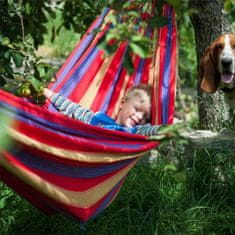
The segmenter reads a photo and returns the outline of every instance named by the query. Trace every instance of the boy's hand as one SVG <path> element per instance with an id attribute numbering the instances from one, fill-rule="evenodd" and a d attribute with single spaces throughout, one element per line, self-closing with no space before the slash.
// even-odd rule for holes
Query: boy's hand
<path id="1" fill-rule="evenodd" d="M 44 88 L 43 93 L 46 97 L 46 98 L 51 99 L 51 98 L 55 93 L 49 89 L 48 88 Z"/>
<path id="2" fill-rule="evenodd" d="M 166 125 L 162 125 L 158 130 L 158 133 L 155 135 L 150 137 L 151 140 L 165 140 L 181 136 L 180 133 L 181 131 L 185 129 L 185 125 L 181 123 L 177 123 L 179 124 Z"/>

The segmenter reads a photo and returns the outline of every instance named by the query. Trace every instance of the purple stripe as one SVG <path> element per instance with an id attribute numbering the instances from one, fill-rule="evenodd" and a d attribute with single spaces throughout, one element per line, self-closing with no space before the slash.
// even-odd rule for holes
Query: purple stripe
<path id="1" fill-rule="evenodd" d="M 18 160 L 23 164 L 31 168 L 31 169 L 35 169 L 41 171 L 41 172 L 45 172 L 56 175 L 74 178 L 86 178 L 88 179 L 97 177 L 112 173 L 113 172 L 118 170 L 130 164 L 134 159 L 125 160 L 123 161 L 114 163 L 109 165 L 94 167 L 90 167 L 65 165 L 64 163 L 59 163 L 59 162 L 43 158 L 40 156 L 34 153 L 33 154 L 24 150 L 20 150 L 15 148 L 8 151 L 13 154 L 17 160 Z"/>
<path id="2" fill-rule="evenodd" d="M 61 87 L 59 93 L 64 96 L 63 97 L 67 98 L 73 91 L 73 90 L 83 78 L 83 76 L 87 71 L 89 68 L 91 64 L 96 58 L 97 54 L 99 50 L 98 48 L 94 47 L 84 60 L 80 65 L 74 72 L 66 82 L 62 88 Z M 47 110 L 49 110 L 55 112 L 59 112 L 51 102 Z"/>
<path id="3" fill-rule="evenodd" d="M 145 63 L 146 63 L 146 59 L 141 59 L 138 66 L 135 78 L 134 79 L 134 84 L 136 85 L 140 84 L 142 75 L 143 75 L 143 71 Z M 146 36 L 150 38 L 151 37 L 152 29 L 153 28 L 148 27 L 148 28 L 145 33 L 145 37 Z"/>
<path id="4" fill-rule="evenodd" d="M 93 214 L 91 217 L 92 220 L 95 217 L 105 209 L 116 194 L 116 190 L 121 187 L 124 179 L 121 179 L 113 188 L 108 194 L 107 194 L 105 199 Z"/>
<path id="5" fill-rule="evenodd" d="M 140 84 L 142 73 L 143 75 L 143 69 L 146 61 L 145 59 L 141 59 L 139 63 L 136 75 L 134 80 L 134 84 L 136 85 Z"/>
<path id="6" fill-rule="evenodd" d="M 126 47 L 123 54 L 122 58 L 122 62 L 121 62 L 119 67 L 114 78 L 110 78 L 108 79 L 112 79 L 112 84 L 111 84 L 109 89 L 108 90 L 106 97 L 104 97 L 104 100 L 100 110 L 105 113 L 107 112 L 108 107 L 111 100 L 111 98 L 114 93 L 114 91 L 116 87 L 116 85 L 120 77 L 123 67 L 123 62 L 125 54 L 126 56 L 127 49 L 127 45 Z"/>
<path id="7" fill-rule="evenodd" d="M 163 124 L 167 124 L 168 120 L 169 106 L 169 88 L 171 63 L 172 40 L 172 33 L 173 27 L 172 23 L 169 23 L 168 26 L 167 41 L 166 56 L 164 62 L 163 76 L 162 93 L 162 116 L 162 120 Z M 172 10 L 170 7 L 168 10 L 168 15 L 169 17 L 172 12 Z M 172 18 L 171 21 L 169 22 L 172 22 Z"/>
<path id="8" fill-rule="evenodd" d="M 83 78 L 84 75 L 90 67 L 90 66 L 92 63 L 96 58 L 99 51 L 100 50 L 96 47 L 94 47 L 81 64 L 74 72 L 64 86 L 61 88 L 59 93 L 63 94 L 63 96 L 67 98 L 73 91 L 73 90 Z"/>
<path id="9" fill-rule="evenodd" d="M 127 46 L 123 54 L 122 61 L 116 75 L 113 79 L 113 81 L 107 93 L 106 98 L 104 98 L 104 101 L 102 105 L 101 106 L 101 111 L 102 111 L 106 113 L 114 91 L 122 70 L 124 67 L 123 63 L 124 59 L 124 55 L 125 57 L 127 50 Z M 141 79 L 142 74 L 144 66 L 144 65 L 146 61 L 145 59 L 141 59 L 139 64 L 138 67 L 135 79 L 134 84 L 139 84 Z M 147 35 L 150 36 L 151 31 L 149 28 L 147 31 Z"/>
<path id="10" fill-rule="evenodd" d="M 13 118 L 19 120 L 23 122 L 40 128 L 45 130 L 49 130 L 54 132 L 62 136 L 68 136 L 75 139 L 80 141 L 80 142 L 92 144 L 93 143 L 97 145 L 97 139 L 102 139 L 103 143 L 99 143 L 99 145 L 104 146 L 110 146 L 120 148 L 126 147 L 125 148 L 133 149 L 141 147 L 145 145 L 145 143 L 136 144 L 132 144 L 129 140 L 129 142 L 126 141 L 124 145 L 119 142 L 122 140 L 112 140 L 111 137 L 99 136 L 97 134 L 89 133 L 89 129 L 88 127 L 86 132 L 82 131 L 73 130 L 73 129 L 63 126 L 57 123 L 50 122 L 38 117 L 31 114 L 15 108 L 4 103 L 5 102 L 0 102 L 0 110 L 8 115 Z M 116 141 L 111 143 L 110 142 L 110 141 Z M 114 137 L 116 137 L 115 134 Z"/>
<path id="11" fill-rule="evenodd" d="M 74 65 L 79 58 L 84 54 L 84 52 L 90 44 L 90 42 L 94 39 L 95 35 L 96 34 L 90 33 L 86 36 L 86 39 L 81 43 L 80 44 L 73 56 L 70 60 L 67 65 L 64 69 L 60 75 L 57 79 L 57 82 L 54 84 L 53 85 L 51 89 L 53 90 L 57 88 L 57 87 L 64 78 L 68 73 Z M 100 27 L 103 22 L 103 20 L 109 11 L 108 7 L 107 9 L 106 7 L 100 16 L 99 19 L 91 30 L 91 31 Z M 67 62 L 66 60 L 65 64 Z"/>

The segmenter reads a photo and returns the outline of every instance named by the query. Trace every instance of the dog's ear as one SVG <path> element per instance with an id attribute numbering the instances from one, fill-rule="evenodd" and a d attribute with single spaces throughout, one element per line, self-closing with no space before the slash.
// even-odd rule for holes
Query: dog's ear
<path id="1" fill-rule="evenodd" d="M 219 85 L 219 73 L 217 68 L 218 64 L 217 59 L 215 54 L 216 52 L 216 48 L 215 41 L 213 44 L 206 49 L 205 53 L 200 62 L 199 74 L 200 80 L 200 87 L 203 91 L 209 93 L 215 93 Z"/>

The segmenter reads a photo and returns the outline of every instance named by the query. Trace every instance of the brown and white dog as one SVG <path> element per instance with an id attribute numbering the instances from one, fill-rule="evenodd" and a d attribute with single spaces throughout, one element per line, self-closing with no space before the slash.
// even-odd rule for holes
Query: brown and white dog
<path id="1" fill-rule="evenodd" d="M 200 66 L 200 88 L 204 91 L 210 93 L 214 93 L 217 89 L 221 89 L 224 93 L 225 97 L 225 101 L 228 103 L 231 108 L 235 109 L 235 34 L 225 34 L 218 37 L 207 49 L 201 61 Z"/>

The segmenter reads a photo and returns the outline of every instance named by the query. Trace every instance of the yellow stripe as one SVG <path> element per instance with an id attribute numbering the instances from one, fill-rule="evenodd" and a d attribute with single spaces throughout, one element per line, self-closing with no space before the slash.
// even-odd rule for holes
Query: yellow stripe
<path id="1" fill-rule="evenodd" d="M 21 168 L 19 168 L 11 164 L 9 160 L 2 156 L 0 156 L 0 164 L 4 167 L 10 172 L 29 185 L 51 198 L 64 204 L 72 206 L 84 208 L 85 207 L 90 207 L 101 199 L 124 177 L 135 164 L 137 160 L 127 166 L 115 175 L 106 180 L 99 184 L 94 187 L 82 192 L 75 192 L 68 190 L 62 188 L 54 185 L 46 181 L 33 173 L 27 171 Z"/>
<path id="2" fill-rule="evenodd" d="M 160 94 L 159 93 L 159 76 L 160 68 L 159 70 L 160 64 L 160 48 L 158 40 L 157 42 L 155 39 L 154 52 L 150 69 L 149 73 L 150 79 L 150 85 L 151 83 L 154 90 L 155 88 L 156 95 Z M 159 110 L 159 102 L 158 97 L 157 95 L 156 97 L 156 107 L 153 107 L 157 110 Z M 155 120 L 151 120 L 153 121 L 153 123 L 157 124 L 158 122 L 158 115 L 156 114 Z M 157 38 L 157 40 L 161 36 L 157 37 L 157 32 L 155 29 L 154 35 L 154 39 Z"/>
<path id="3" fill-rule="evenodd" d="M 120 105 L 121 105 L 122 98 L 124 98 L 126 92 L 126 88 L 129 80 L 130 79 L 130 75 L 128 73 L 125 75 L 124 82 L 118 96 L 118 100 L 115 103 L 115 107 L 111 117 L 115 119 L 117 116 L 120 109 Z"/>
<path id="4" fill-rule="evenodd" d="M 69 150 L 51 146 L 33 139 L 15 130 L 16 129 L 9 128 L 9 133 L 12 138 L 23 144 L 40 150 L 44 152 L 48 153 L 67 159 L 79 161 L 83 162 L 96 163 L 109 163 L 116 162 L 128 159 L 132 159 L 137 157 L 141 157 L 141 156 L 150 151 L 146 151 L 139 153 L 135 153 L 127 155 L 128 154 L 122 153 L 99 153 L 76 151 Z"/>
<path id="5" fill-rule="evenodd" d="M 104 77 L 106 73 L 109 68 L 112 61 L 114 55 L 110 56 L 106 56 L 101 67 L 97 73 L 95 77 L 89 86 L 89 87 L 86 92 L 83 96 L 79 103 L 80 103 L 80 105 L 86 108 L 90 108 L 92 105 L 96 97 L 97 96 L 93 94 L 97 94 L 99 88 L 102 83 Z"/>

